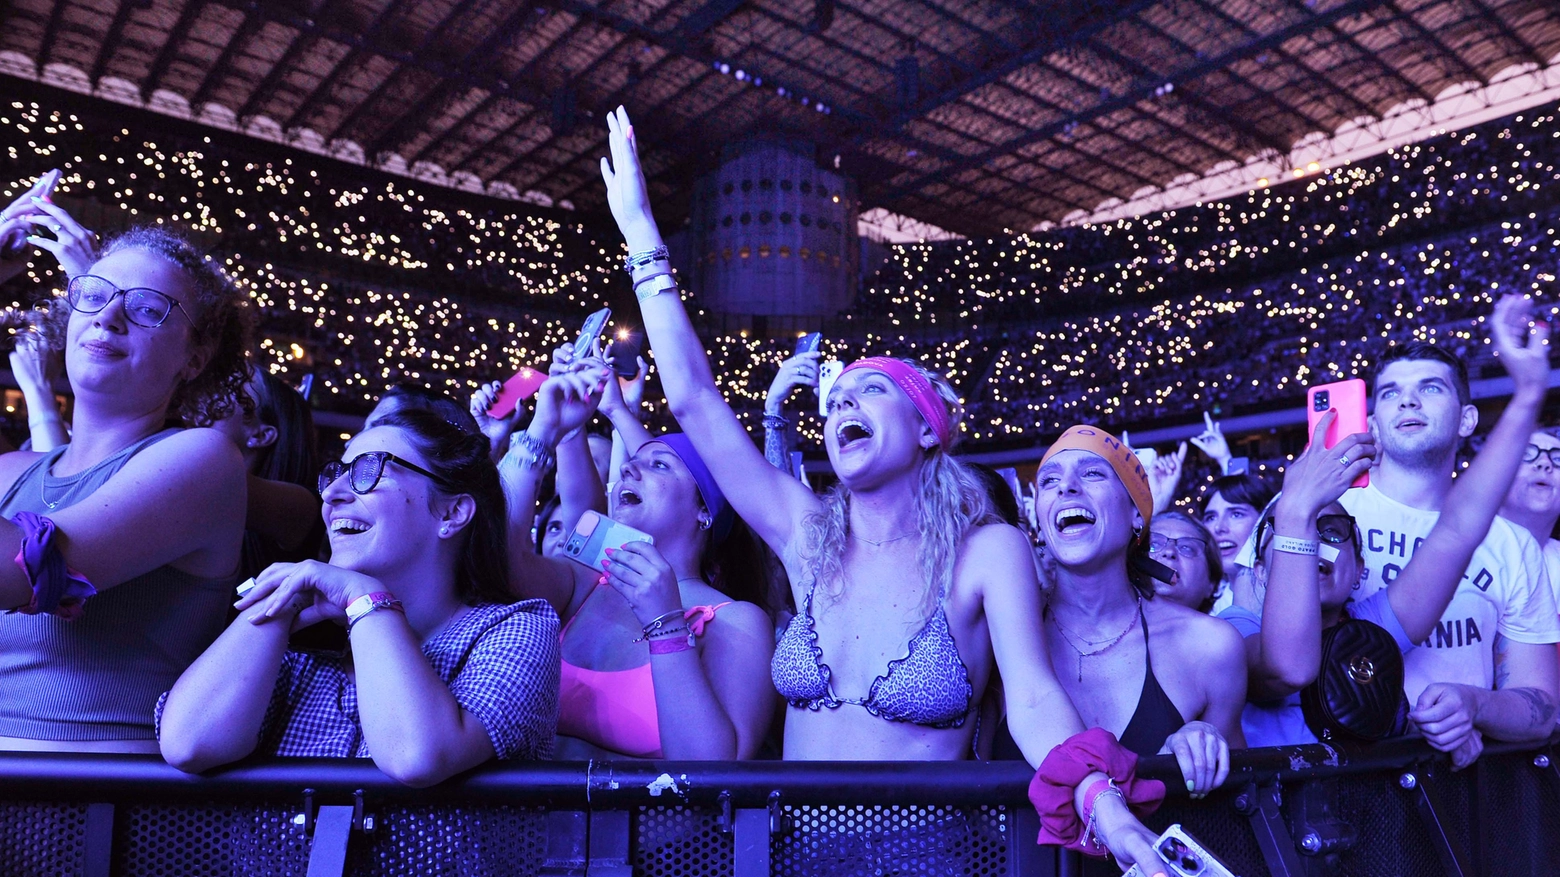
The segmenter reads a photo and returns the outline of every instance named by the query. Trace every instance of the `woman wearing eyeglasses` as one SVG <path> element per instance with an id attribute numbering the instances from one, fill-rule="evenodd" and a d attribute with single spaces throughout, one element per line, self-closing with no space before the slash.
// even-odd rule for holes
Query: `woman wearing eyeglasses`
<path id="1" fill-rule="evenodd" d="M 47 453 L 16 452 L 0 459 L 0 597 L 0 628 L 0 748 L 156 752 L 151 711 L 158 697 L 221 631 L 238 565 L 244 518 L 244 470 L 238 451 L 214 429 L 178 429 L 178 420 L 205 426 L 225 414 L 245 376 L 248 299 L 188 242 L 163 229 L 137 229 L 111 240 L 87 273 L 75 273 L 47 320 L 63 351 L 75 399 L 73 441 Z"/>
<path id="2" fill-rule="evenodd" d="M 344 462 L 327 463 L 319 479 L 332 553 L 331 563 L 275 564 L 259 575 L 237 604 L 240 615 L 173 687 L 160 707 L 161 753 L 177 768 L 197 772 L 250 755 L 368 757 L 389 776 L 411 786 L 428 786 L 491 759 L 544 758 L 552 754 L 559 676 L 557 615 L 542 600 L 508 603 L 507 511 L 485 436 L 462 430 L 428 411 L 404 411 L 388 415 L 349 441 Z M 347 626 L 349 650 L 342 658 L 287 651 L 289 632 L 329 621 Z"/>
<path id="3" fill-rule="evenodd" d="M 1338 500 L 1357 477 L 1370 469 L 1377 447 L 1369 433 L 1349 436 L 1327 449 L 1319 439 L 1337 416 L 1330 412 L 1319 422 L 1309 448 L 1287 468 L 1280 495 L 1258 525 L 1255 575 L 1251 584 L 1237 583 L 1234 605 L 1220 613 L 1245 637 L 1249 701 L 1241 720 L 1251 746 L 1291 745 L 1318 741 L 1302 714 L 1299 691 L 1316 679 L 1320 669 L 1322 632 L 1349 618 L 1369 621 L 1388 631 L 1404 653 L 1428 639 L 1452 599 L 1475 550 L 1484 539 L 1511 485 L 1542 406 L 1548 377 L 1547 328 L 1530 336 L 1531 307 L 1513 295 L 1500 301 L 1490 322 L 1493 345 L 1515 384 L 1515 392 L 1470 468 L 1457 478 L 1434 527 L 1401 572 L 1386 587 L 1363 601 L 1351 599 L 1366 574 L 1359 527 Z M 1444 710 L 1433 701 L 1408 715 L 1431 744 L 1452 752 L 1454 767 L 1470 764 L 1482 749 L 1482 740 L 1465 711 Z"/>
<path id="4" fill-rule="evenodd" d="M 1206 614 L 1212 605 L 1216 588 L 1223 576 L 1223 564 L 1214 538 L 1208 529 L 1191 517 L 1181 512 L 1167 511 L 1154 514 L 1152 531 L 1148 543 L 1149 556 L 1172 570 L 1174 574 L 1170 582 L 1153 581 L 1156 596 Z"/>

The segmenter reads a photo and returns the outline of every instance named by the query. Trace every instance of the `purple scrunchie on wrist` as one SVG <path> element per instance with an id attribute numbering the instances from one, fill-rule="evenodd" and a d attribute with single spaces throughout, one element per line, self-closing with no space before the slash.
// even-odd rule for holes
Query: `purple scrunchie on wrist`
<path id="1" fill-rule="evenodd" d="M 61 553 L 53 543 L 56 527 L 51 519 L 24 510 L 11 519 L 22 531 L 21 548 L 13 560 L 32 586 L 32 598 L 29 604 L 9 611 L 31 615 L 46 612 L 72 621 L 83 613 L 86 600 L 97 593 L 95 587 L 80 573 L 68 567 Z"/>

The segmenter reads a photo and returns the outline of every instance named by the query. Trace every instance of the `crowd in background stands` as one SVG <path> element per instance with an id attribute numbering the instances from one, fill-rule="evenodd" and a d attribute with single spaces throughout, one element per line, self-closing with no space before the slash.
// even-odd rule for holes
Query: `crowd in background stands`
<path id="1" fill-rule="evenodd" d="M 869 279 L 850 311 L 826 322 L 824 350 L 841 359 L 874 352 L 916 356 L 946 372 L 969 406 L 965 438 L 969 448 L 1030 446 L 1078 419 L 1131 427 L 1292 405 L 1304 384 L 1362 373 L 1387 345 L 1414 339 L 1443 341 L 1469 357 L 1476 378 L 1488 364 L 1477 321 L 1500 291 L 1550 292 L 1560 251 L 1560 146 L 1553 108 L 1542 108 L 1219 203 L 1115 223 L 990 239 L 898 246 Z M 454 193 L 395 182 L 328 185 L 310 159 L 223 159 L 207 144 L 145 135 L 30 104 L 0 110 L 0 123 L 32 144 L 8 157 L 13 188 L 52 165 L 65 168 L 60 197 L 90 227 L 104 228 L 166 214 L 197 231 L 261 305 L 261 349 L 272 370 L 294 385 L 313 373 L 317 407 L 361 413 L 389 383 L 420 383 L 461 396 L 520 365 L 540 365 L 591 304 L 619 283 L 617 242 L 582 225 Z M 701 330 L 729 399 L 755 433 L 766 387 L 788 348 L 787 339 Z M 43 265 L 9 288 L 18 304 L 58 281 Z M 802 448 L 818 451 L 816 421 L 799 422 Z"/>
<path id="2" fill-rule="evenodd" d="M 1043 246 L 1090 261 L 1043 315 L 1027 295 L 959 316 L 943 338 L 928 308 L 917 340 L 886 341 L 874 290 L 834 326 L 825 350 L 791 355 L 772 385 L 763 366 L 790 353 L 780 338 L 710 337 L 685 300 L 650 202 L 628 114 L 616 109 L 602 172 L 635 308 L 658 374 L 626 373 L 593 330 L 569 344 L 583 313 L 613 293 L 615 248 L 555 221 L 446 211 L 390 184 L 373 201 L 397 218 L 378 228 L 357 194 L 299 167 L 244 165 L 107 137 L 91 158 L 30 146 L 68 172 L 41 175 L 0 209 L 0 268 L 41 308 L 4 314 L 21 339 L 11 364 L 28 397 L 31 447 L 0 456 L 0 625 L 0 749 L 156 753 L 192 773 L 255 756 L 368 758 L 401 783 L 430 786 L 495 758 L 1027 760 L 1044 841 L 1131 863 L 1158 861 L 1143 823 L 1165 789 L 1134 777 L 1136 756 L 1174 755 L 1188 794 L 1202 798 L 1226 782 L 1232 749 L 1418 734 L 1462 769 L 1492 740 L 1539 745 L 1555 733 L 1560 670 L 1556 663 L 1560 441 L 1539 428 L 1551 377 L 1549 326 L 1531 296 L 1553 280 L 1553 167 L 1532 154 L 1555 137 L 1520 120 L 1480 129 L 1509 146 L 1477 147 L 1500 184 L 1474 166 L 1436 183 L 1437 151 L 1481 142 L 1476 131 L 1400 152 L 1370 172 L 1354 167 L 1230 204 L 1054 235 Z M 1342 389 L 1278 485 L 1237 467 L 1213 419 L 1193 441 L 1222 471 L 1194 516 L 1172 512 L 1188 449 L 1153 456 L 1100 425 L 1275 403 L 1311 384 L 1355 374 L 1371 377 L 1372 427 L 1339 423 Z M 819 383 L 824 355 L 852 360 L 825 394 L 824 448 L 837 481 L 821 491 L 789 469 L 784 399 L 794 386 Z M 375 404 L 338 458 L 317 466 L 309 403 L 275 373 L 316 378 L 343 407 Z M 961 439 L 1038 439 L 1063 428 L 1027 484 L 956 457 Z M 1463 478 L 1457 453 L 1479 425 L 1464 358 L 1509 377 L 1512 392 Z M 1348 625 L 1392 696 L 1347 716 L 1330 705 L 1359 703 L 1357 657 L 1333 653 L 1326 631 Z M 197 241 L 154 223 L 97 238 L 111 209 L 191 225 Z M 61 351 L 74 408 L 54 411 L 40 350 Z M 544 365 L 525 404 L 504 405 L 504 375 L 518 364 Z M 525 281 L 552 310 L 501 302 L 493 273 Z M 1022 238 L 945 246 L 937 257 L 996 278 L 963 248 L 1014 247 Z M 925 855 L 967 855 L 960 833 L 929 830 Z M 47 295 L 50 276 L 37 247 L 67 275 L 63 300 Z M 43 134 L 85 133 L 79 120 L 49 120 Z M 765 452 L 754 445 L 751 413 L 762 401 Z M 124 166 L 178 185 L 145 190 Z M 1085 287 L 1118 272 L 1120 297 Z"/>

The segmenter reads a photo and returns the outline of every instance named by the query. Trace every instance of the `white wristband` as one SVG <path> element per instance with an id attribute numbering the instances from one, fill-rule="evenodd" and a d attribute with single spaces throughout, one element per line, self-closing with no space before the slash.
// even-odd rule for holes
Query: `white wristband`
<path id="1" fill-rule="evenodd" d="M 1315 557 L 1319 554 L 1319 541 L 1300 539 L 1275 534 L 1272 545 L 1275 551 Z"/>

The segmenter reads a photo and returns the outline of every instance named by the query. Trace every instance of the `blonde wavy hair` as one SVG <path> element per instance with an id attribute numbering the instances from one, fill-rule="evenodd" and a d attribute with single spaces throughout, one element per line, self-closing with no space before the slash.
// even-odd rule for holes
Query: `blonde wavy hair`
<path id="1" fill-rule="evenodd" d="M 952 447 L 937 446 L 926 450 L 920 464 L 916 506 L 917 525 L 921 536 L 917 559 L 928 588 L 923 601 L 923 618 L 930 618 L 951 586 L 959 546 L 972 527 L 1000 521 L 981 478 L 951 455 Z M 842 559 L 849 536 L 850 490 L 839 483 L 824 496 L 821 511 L 811 514 L 803 522 L 803 539 L 800 554 L 805 573 L 813 583 L 825 585 L 824 594 L 835 600 L 844 592 L 844 573 Z M 914 360 L 903 359 L 927 379 L 949 411 L 951 445 L 957 443 L 964 409 L 954 389 L 943 376 L 930 371 Z"/>

